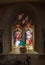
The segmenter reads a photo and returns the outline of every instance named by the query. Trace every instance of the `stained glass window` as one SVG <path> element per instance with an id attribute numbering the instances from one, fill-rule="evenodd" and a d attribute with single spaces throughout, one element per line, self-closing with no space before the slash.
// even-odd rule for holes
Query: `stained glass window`
<path id="1" fill-rule="evenodd" d="M 27 51 L 28 49 L 33 50 L 34 40 L 34 29 L 32 23 L 32 18 L 29 18 L 29 16 L 25 16 L 24 13 L 19 13 L 17 17 L 19 18 L 17 18 L 17 22 L 16 22 L 14 27 L 13 30 L 13 39 L 14 47 L 26 47 Z"/>
<path id="2" fill-rule="evenodd" d="M 28 49 L 33 49 L 33 30 L 28 22 L 26 29 L 25 27 L 25 35 L 26 47 Z"/>
<path id="3" fill-rule="evenodd" d="M 20 46 L 25 46 L 25 43 L 22 39 L 22 30 L 19 24 L 17 25 L 16 26 L 14 33 L 14 43 L 15 47 L 20 47 L 18 46 L 22 47 Z"/>

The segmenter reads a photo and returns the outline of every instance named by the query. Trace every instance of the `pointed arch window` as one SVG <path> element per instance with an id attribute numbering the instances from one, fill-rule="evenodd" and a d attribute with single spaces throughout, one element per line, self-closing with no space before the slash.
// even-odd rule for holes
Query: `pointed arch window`
<path id="1" fill-rule="evenodd" d="M 12 28 L 12 48 L 17 47 L 24 47 L 28 50 L 34 50 L 34 26 L 31 24 L 32 20 L 33 19 L 30 20 L 28 16 L 24 16 L 24 13 L 20 13 L 22 14 L 18 14 L 18 19 L 17 17 L 18 20 L 17 21 L 19 22 L 15 23 L 15 24 Z"/>

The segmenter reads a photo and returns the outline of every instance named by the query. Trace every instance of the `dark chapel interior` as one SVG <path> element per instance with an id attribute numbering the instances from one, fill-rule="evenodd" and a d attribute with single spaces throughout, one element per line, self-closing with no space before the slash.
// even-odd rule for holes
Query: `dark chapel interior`
<path id="1" fill-rule="evenodd" d="M 22 65 L 39 65 L 37 64 L 41 65 L 45 65 L 45 1 L 43 0 L 44 1 L 36 0 L 38 1 L 33 0 L 35 1 L 31 0 L 33 1 L 27 0 L 29 1 L 25 0 L 20 1 L 22 0 L 17 1 L 19 0 L 14 1 L 14 0 L 13 1 L 11 0 L 8 1 L 4 0 L 5 1 L 0 1 L 0 65 L 8 65 L 8 64 L 12 65 L 10 64 L 15 65 L 19 65 L 17 64 Z M 32 41 L 33 41 L 31 46 L 30 44 L 30 50 L 29 47 L 27 51 L 27 49 L 28 45 L 27 47 L 25 46 L 19 46 L 21 45 L 17 46 L 19 47 L 15 46 L 15 43 L 14 40 L 15 42 L 13 34 L 17 28 L 16 27 L 17 23 L 18 24 L 22 27 L 20 27 L 22 31 L 23 29 L 22 36 L 22 41 L 25 41 L 25 37 L 24 34 L 26 27 L 28 23 L 28 21 L 28 19 L 24 25 L 22 22 L 26 15 L 27 16 L 28 16 L 30 21 L 29 22 L 31 23 L 29 23 L 32 27 L 32 30 L 34 34 L 32 34 Z M 21 14 L 18 12 L 20 12 L 24 14 L 24 16 L 22 20 L 18 20 L 17 17 Z M 20 14 L 18 15 L 17 16 L 18 13 Z M 31 49 L 32 48 L 34 49 Z"/>

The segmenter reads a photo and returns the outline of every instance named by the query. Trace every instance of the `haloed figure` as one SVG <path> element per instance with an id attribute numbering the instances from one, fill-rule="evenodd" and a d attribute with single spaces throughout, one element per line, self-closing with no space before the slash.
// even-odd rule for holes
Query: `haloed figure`
<path id="1" fill-rule="evenodd" d="M 26 47 L 28 47 L 28 49 L 31 49 L 32 43 L 32 32 L 29 30 L 27 30 L 26 33 Z"/>
<path id="2" fill-rule="evenodd" d="M 16 34 L 15 46 L 19 46 L 21 38 L 21 34 L 20 31 L 17 31 Z"/>
<path id="3" fill-rule="evenodd" d="M 16 47 L 18 47 L 19 46 L 20 47 L 21 45 L 21 47 L 26 45 L 25 44 L 25 43 L 22 39 L 22 35 L 20 31 L 16 31 L 18 32 L 15 32 L 15 36 L 14 41 Z"/>

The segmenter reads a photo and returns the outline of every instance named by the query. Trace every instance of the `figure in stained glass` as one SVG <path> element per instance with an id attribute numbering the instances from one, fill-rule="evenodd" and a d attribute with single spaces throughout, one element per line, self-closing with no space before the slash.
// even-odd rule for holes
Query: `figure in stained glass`
<path id="1" fill-rule="evenodd" d="M 25 43 L 22 39 L 22 31 L 19 25 L 16 25 L 16 28 L 14 34 L 14 43 L 16 47 L 19 46 L 25 46 Z"/>
<path id="2" fill-rule="evenodd" d="M 26 45 L 26 46 L 29 50 L 33 44 L 33 28 L 32 30 L 31 25 L 32 24 L 28 23 L 25 28 L 25 35 L 26 39 L 25 37 Z"/>

